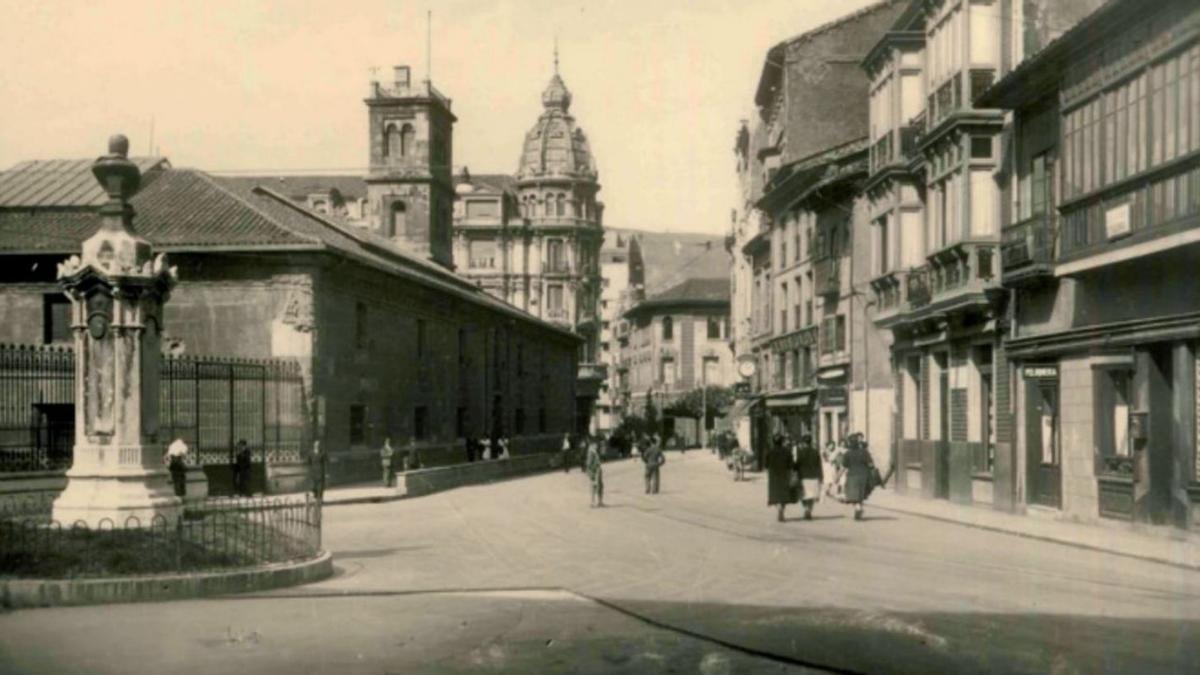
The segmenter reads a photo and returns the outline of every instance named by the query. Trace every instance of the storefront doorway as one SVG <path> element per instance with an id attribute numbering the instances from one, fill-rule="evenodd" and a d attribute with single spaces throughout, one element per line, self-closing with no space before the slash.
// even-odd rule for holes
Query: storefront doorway
<path id="1" fill-rule="evenodd" d="M 1023 370 L 1025 385 L 1025 445 L 1027 453 L 1027 498 L 1029 503 L 1061 510 L 1062 502 L 1061 449 L 1060 436 L 1058 369 L 1055 365 L 1042 366 L 1026 366 Z"/>

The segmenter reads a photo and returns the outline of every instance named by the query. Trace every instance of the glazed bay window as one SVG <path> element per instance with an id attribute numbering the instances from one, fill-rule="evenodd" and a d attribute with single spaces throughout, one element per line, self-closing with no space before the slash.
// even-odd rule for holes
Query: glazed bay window
<path id="1" fill-rule="evenodd" d="M 1063 193 L 1067 200 L 1086 194 L 1200 150 L 1200 45 L 1195 45 L 1170 56 L 1128 77 L 1099 94 L 1068 109 L 1063 116 Z"/>

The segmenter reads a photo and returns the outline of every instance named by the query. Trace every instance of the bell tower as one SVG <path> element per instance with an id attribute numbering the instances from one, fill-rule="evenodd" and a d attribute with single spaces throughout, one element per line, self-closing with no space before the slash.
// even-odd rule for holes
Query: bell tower
<path id="1" fill-rule="evenodd" d="M 369 122 L 368 221 L 376 233 L 395 242 L 410 252 L 452 269 L 452 213 L 454 194 L 452 183 L 452 140 L 455 117 L 451 111 L 451 101 L 435 89 L 430 81 L 412 82 L 409 66 L 395 66 L 391 83 L 385 84 L 373 78 L 366 100 Z"/>

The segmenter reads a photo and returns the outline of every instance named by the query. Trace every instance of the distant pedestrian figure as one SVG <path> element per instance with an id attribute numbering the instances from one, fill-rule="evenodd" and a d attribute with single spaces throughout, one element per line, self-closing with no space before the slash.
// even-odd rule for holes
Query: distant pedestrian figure
<path id="1" fill-rule="evenodd" d="M 309 474 L 311 483 L 312 495 L 318 502 L 322 502 L 325 487 L 327 467 L 327 454 L 322 451 L 319 439 L 313 442 L 312 451 L 308 459 Z"/>
<path id="2" fill-rule="evenodd" d="M 561 449 L 561 460 L 564 471 L 564 473 L 569 473 L 571 452 L 572 448 L 571 440 L 569 434 L 564 434 Z"/>
<path id="3" fill-rule="evenodd" d="M 591 507 L 603 507 L 603 476 L 602 459 L 600 455 L 598 442 L 593 439 L 588 445 L 585 464 L 591 487 Z"/>
<path id="4" fill-rule="evenodd" d="M 382 482 L 384 487 L 394 487 L 394 481 L 393 462 L 395 453 L 390 443 L 390 438 L 386 438 L 380 451 L 380 455 L 382 474 Z"/>
<path id="5" fill-rule="evenodd" d="M 789 443 L 785 436 L 778 434 L 774 439 L 768 451 L 764 461 L 768 475 L 768 506 L 777 506 L 777 520 L 781 522 L 785 521 L 785 509 L 787 504 L 797 501 L 792 481 L 797 479 L 794 473 L 794 464 Z"/>
<path id="6" fill-rule="evenodd" d="M 855 520 L 863 520 L 863 505 L 873 487 L 872 478 L 876 471 L 873 461 L 866 444 L 861 438 L 852 438 L 847 450 L 839 459 L 845 471 L 844 501 L 854 506 Z"/>
<path id="7" fill-rule="evenodd" d="M 251 474 L 252 462 L 251 452 L 245 439 L 241 439 L 237 442 L 235 455 L 234 474 L 235 492 L 242 496 L 251 496 L 250 475 Z"/>
<path id="8" fill-rule="evenodd" d="M 642 452 L 642 460 L 644 464 L 645 476 L 645 490 L 646 494 L 658 494 L 660 487 L 660 473 L 661 467 L 665 462 L 665 457 L 661 448 L 656 445 L 650 445 Z"/>
<path id="9" fill-rule="evenodd" d="M 499 448 L 498 459 L 510 459 L 509 446 L 509 442 L 507 438 L 501 438 L 499 441 Z"/>
<path id="10" fill-rule="evenodd" d="M 810 434 L 802 436 L 798 447 L 796 459 L 796 471 L 800 479 L 802 503 L 804 507 L 804 520 L 811 520 L 813 507 L 820 495 L 824 473 L 820 454 L 814 446 Z"/>
<path id="11" fill-rule="evenodd" d="M 832 440 L 828 440 L 822 452 L 823 467 L 827 476 L 832 476 L 825 486 L 825 492 L 829 496 L 840 501 L 845 501 L 842 493 L 844 473 L 841 463 L 841 458 L 846 450 Z"/>
<path id="12" fill-rule="evenodd" d="M 168 467 L 172 481 L 175 495 L 182 498 L 186 496 L 186 456 L 188 452 L 188 445 L 180 438 L 176 438 L 168 447 L 167 455 Z"/>
<path id="13" fill-rule="evenodd" d="M 481 460 L 492 460 L 492 440 L 486 438 L 481 441 L 482 445 L 481 454 Z"/>
<path id="14" fill-rule="evenodd" d="M 415 439 L 411 440 L 407 451 L 404 458 L 404 462 L 403 466 L 405 471 L 415 470 L 421 468 L 421 461 L 416 441 Z"/>

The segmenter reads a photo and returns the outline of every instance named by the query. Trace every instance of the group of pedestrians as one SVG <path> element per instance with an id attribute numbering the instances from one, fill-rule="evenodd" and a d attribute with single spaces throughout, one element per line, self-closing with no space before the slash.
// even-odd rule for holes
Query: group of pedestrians
<path id="1" fill-rule="evenodd" d="M 398 457 L 396 452 L 392 446 L 389 438 L 385 438 L 384 443 L 380 450 L 380 455 L 382 474 L 382 480 L 384 487 L 394 487 L 396 482 L 397 466 L 403 471 L 409 471 L 421 468 L 422 464 L 415 440 L 411 441 L 407 449 L 400 452 Z"/>
<path id="2" fill-rule="evenodd" d="M 583 437 L 575 442 L 569 435 L 564 435 L 561 452 L 561 461 L 564 471 L 568 473 L 573 460 L 576 442 L 584 445 L 582 468 L 589 480 L 591 497 L 591 506 L 595 508 L 604 506 L 603 497 L 604 492 L 602 439 L 594 437 Z M 627 439 L 631 448 L 636 448 L 636 452 L 643 463 L 645 494 L 659 494 L 661 482 L 661 468 L 665 462 L 661 440 L 656 436 L 640 436 L 635 439 Z M 628 456 L 632 450 L 627 451 L 618 446 L 614 446 L 611 441 L 606 445 L 619 456 Z"/>
<path id="3" fill-rule="evenodd" d="M 864 504 L 874 489 L 882 485 L 883 480 L 873 461 L 863 434 L 857 432 L 850 435 L 840 444 L 828 443 L 824 453 L 818 452 L 810 435 L 804 435 L 795 443 L 786 433 L 780 432 L 773 438 L 763 460 L 768 476 L 768 505 L 777 508 L 777 520 L 784 521 L 786 505 L 800 502 L 804 507 L 804 520 L 811 520 L 814 506 L 821 499 L 828 466 L 833 473 L 831 482 L 825 485 L 825 495 L 854 506 L 854 520 L 862 520 L 864 516 Z"/>
<path id="4" fill-rule="evenodd" d="M 469 435 L 465 440 L 465 446 L 468 462 L 483 461 L 488 461 L 496 459 L 507 459 L 511 457 L 509 449 L 509 440 L 503 436 L 495 436 L 491 438 L 478 439 Z"/>

